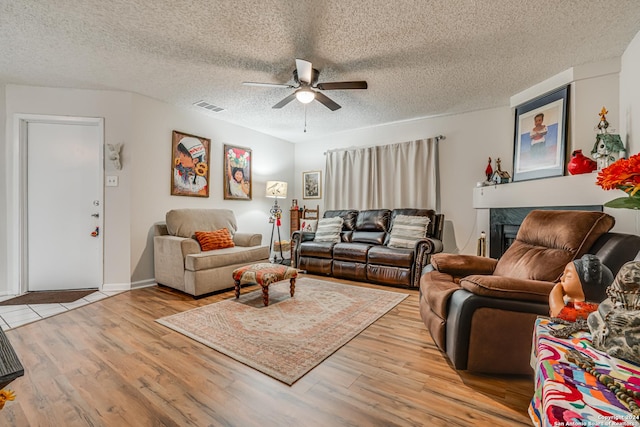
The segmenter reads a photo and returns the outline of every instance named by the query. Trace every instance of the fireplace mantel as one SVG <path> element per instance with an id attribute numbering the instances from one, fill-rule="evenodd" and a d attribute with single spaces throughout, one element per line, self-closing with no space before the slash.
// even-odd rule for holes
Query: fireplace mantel
<path id="1" fill-rule="evenodd" d="M 613 198 L 625 196 L 623 192 L 618 190 L 605 191 L 595 183 L 598 173 L 594 172 L 589 174 L 574 175 L 518 182 L 473 188 L 473 206 L 476 210 L 476 230 L 479 236 L 481 231 L 489 232 L 490 228 L 490 208 L 544 207 L 602 205 Z M 624 233 L 639 234 L 640 224 L 640 210 L 618 209 L 603 208 L 604 212 L 613 216 L 617 221 L 612 231 Z"/>
<path id="2" fill-rule="evenodd" d="M 502 207 L 563 206 L 592 205 L 601 205 L 616 197 L 621 197 L 624 193 L 617 191 L 605 191 L 595 184 L 597 173 L 593 173 L 517 182 L 475 188 L 473 196 L 473 207 L 477 209 L 485 209 Z"/>

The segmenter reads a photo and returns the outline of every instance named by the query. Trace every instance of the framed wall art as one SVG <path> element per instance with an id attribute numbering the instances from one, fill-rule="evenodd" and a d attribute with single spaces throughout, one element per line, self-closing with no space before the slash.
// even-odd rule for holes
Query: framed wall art
<path id="1" fill-rule="evenodd" d="M 568 108 L 569 92 L 568 85 L 559 89 L 516 107 L 515 114 L 514 168 L 513 181 L 520 181 L 564 175 L 566 161 L 566 138 L 568 119 L 567 114 Z"/>
<path id="2" fill-rule="evenodd" d="M 224 187 L 223 189 L 224 199 L 237 200 L 252 200 L 252 195 L 251 166 L 252 162 L 251 149 L 224 144 Z"/>
<path id="3" fill-rule="evenodd" d="M 321 199 L 321 171 L 309 171 L 307 172 L 303 172 L 303 199 Z"/>
<path id="4" fill-rule="evenodd" d="M 210 139 L 205 138 L 173 130 L 172 135 L 172 158 L 171 195 L 202 197 L 209 197 L 209 172 L 210 150 Z"/>

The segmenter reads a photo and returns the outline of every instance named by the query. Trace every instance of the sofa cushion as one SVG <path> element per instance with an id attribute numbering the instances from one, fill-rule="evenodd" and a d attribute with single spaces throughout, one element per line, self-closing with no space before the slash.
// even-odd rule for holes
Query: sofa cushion
<path id="1" fill-rule="evenodd" d="M 335 245 L 333 249 L 333 260 L 344 260 L 349 261 L 366 263 L 367 259 L 367 252 L 372 246 L 367 244 L 357 243 L 348 243 L 342 242 Z"/>
<path id="2" fill-rule="evenodd" d="M 568 262 L 580 257 L 594 244 L 597 239 L 612 228 L 615 222 L 614 218 L 604 212 L 588 211 L 556 211 L 534 210 L 527 215 L 520 227 L 515 241 L 503 255 L 498 262 L 493 275 L 553 282 L 558 280 Z"/>
<path id="3" fill-rule="evenodd" d="M 299 255 L 302 259 L 304 257 L 327 258 L 332 258 L 333 254 L 333 248 L 335 244 L 334 242 L 327 242 L 305 241 L 300 244 Z"/>
<path id="4" fill-rule="evenodd" d="M 355 229 L 356 220 L 358 215 L 358 210 L 329 210 L 324 213 L 323 218 L 330 218 L 341 217 L 343 220 L 343 231 L 351 231 Z"/>
<path id="5" fill-rule="evenodd" d="M 308 232 L 315 233 L 317 229 L 318 220 L 306 219 L 301 219 L 300 226 L 300 231 L 303 232 Z"/>
<path id="6" fill-rule="evenodd" d="M 357 216 L 356 227 L 356 231 L 378 232 L 380 231 L 387 232 L 389 228 L 389 222 L 391 211 L 387 209 L 377 209 L 375 210 L 364 210 L 359 212 Z"/>
<path id="7" fill-rule="evenodd" d="M 414 248 L 417 241 L 420 239 L 425 237 L 427 227 L 430 221 L 429 217 L 423 216 L 419 216 L 397 215 L 394 220 L 392 226 L 388 246 L 392 248 Z"/>
<path id="8" fill-rule="evenodd" d="M 209 251 L 219 249 L 227 248 L 236 246 L 227 228 L 223 228 L 215 231 L 195 231 L 195 237 L 203 251 Z"/>
<path id="9" fill-rule="evenodd" d="M 343 219 L 340 217 L 335 217 L 333 218 L 324 218 L 318 221 L 318 225 L 314 239 L 314 241 L 319 242 L 332 242 L 336 243 L 340 241 L 340 234 L 342 230 L 343 223 Z"/>
<path id="10" fill-rule="evenodd" d="M 199 271 L 234 265 L 250 264 L 256 262 L 261 262 L 269 258 L 269 246 L 240 247 L 236 247 L 220 249 L 213 251 L 208 251 L 197 254 L 188 255 L 185 259 L 185 269 L 192 271 Z"/>
<path id="11" fill-rule="evenodd" d="M 368 263 L 371 264 L 404 267 L 409 267 L 413 264 L 414 258 L 414 253 L 413 249 L 407 249 L 391 248 L 384 246 L 372 246 L 368 252 Z"/>
<path id="12" fill-rule="evenodd" d="M 210 231 L 227 228 L 233 236 L 237 230 L 237 224 L 233 211 L 226 209 L 177 209 L 167 212 L 166 219 L 167 229 L 170 235 L 186 238 L 192 238 L 196 231 Z"/>

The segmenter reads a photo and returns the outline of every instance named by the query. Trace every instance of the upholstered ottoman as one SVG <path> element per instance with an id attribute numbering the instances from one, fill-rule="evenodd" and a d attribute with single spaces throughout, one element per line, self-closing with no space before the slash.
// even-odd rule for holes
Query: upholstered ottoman
<path id="1" fill-rule="evenodd" d="M 268 287 L 272 283 L 288 279 L 290 280 L 290 294 L 293 298 L 295 291 L 295 282 L 298 274 L 298 270 L 285 265 L 266 263 L 260 263 L 249 265 L 235 269 L 232 273 L 233 279 L 235 283 L 235 297 L 239 298 L 241 285 L 252 285 L 257 284 L 262 287 L 262 292 L 264 305 L 268 307 L 269 301 Z"/>

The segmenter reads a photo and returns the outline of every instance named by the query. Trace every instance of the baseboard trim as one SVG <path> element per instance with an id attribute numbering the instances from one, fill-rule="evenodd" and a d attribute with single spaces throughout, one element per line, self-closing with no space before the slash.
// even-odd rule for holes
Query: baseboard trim
<path id="1" fill-rule="evenodd" d="M 109 292 L 122 291 L 127 291 L 131 289 L 131 284 L 129 283 L 104 283 L 101 288 L 100 290 Z"/>
<path id="2" fill-rule="evenodd" d="M 155 278 L 151 278 L 153 279 L 147 279 L 139 281 L 133 282 L 131 284 L 131 289 L 137 289 L 141 288 L 154 286 L 157 285 Z"/>

